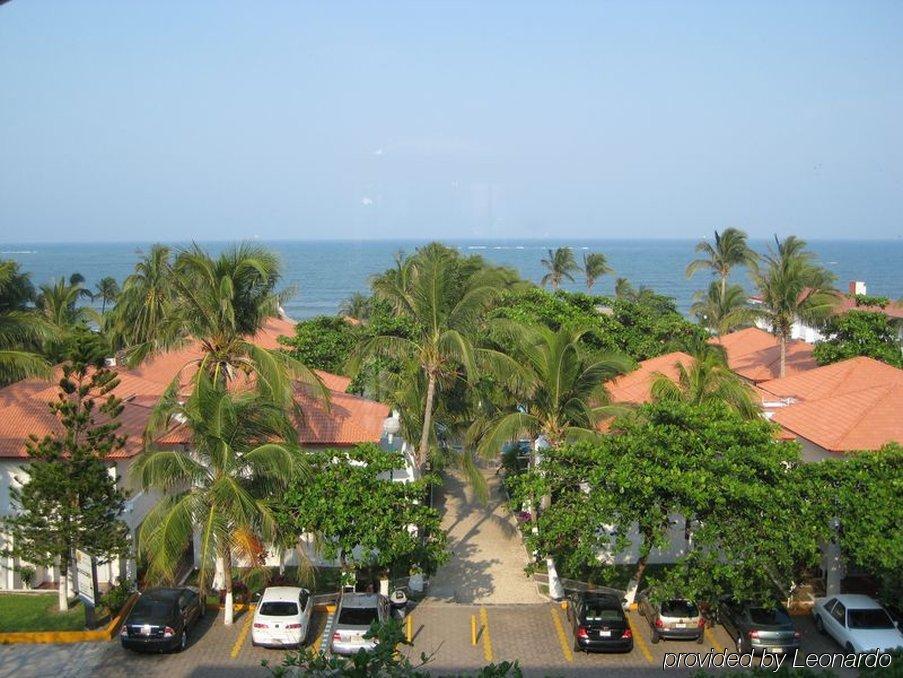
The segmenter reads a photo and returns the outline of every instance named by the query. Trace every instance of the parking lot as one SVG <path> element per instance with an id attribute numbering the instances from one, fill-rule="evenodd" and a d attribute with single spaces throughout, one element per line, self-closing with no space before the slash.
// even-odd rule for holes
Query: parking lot
<path id="1" fill-rule="evenodd" d="M 572 651 L 573 642 L 565 611 L 558 604 L 471 606 L 429 602 L 413 608 L 408 625 L 414 646 L 403 650 L 415 660 L 423 651 L 432 658 L 427 668 L 435 675 L 448 675 L 476 669 L 488 663 L 517 659 L 527 676 L 596 675 L 601 671 L 614 675 L 644 675 L 661 670 L 667 653 L 708 653 L 734 649 L 723 627 L 707 629 L 703 643 L 668 641 L 652 644 L 648 625 L 634 612 L 628 613 L 635 639 L 633 651 L 625 654 L 586 654 Z M 185 653 L 161 655 L 142 655 L 124 651 L 117 641 L 71 645 L 21 645 L 0 647 L 0 676 L 119 676 L 203 677 L 223 676 L 268 676 L 268 672 L 259 665 L 264 658 L 277 665 L 284 655 L 281 651 L 252 647 L 250 635 L 251 615 L 244 611 L 230 628 L 223 625 L 221 615 L 208 614 L 195 632 Z M 795 622 L 801 632 L 803 653 L 839 652 L 830 640 L 818 634 L 807 617 L 796 617 Z M 317 612 L 306 644 L 315 648 L 320 647 L 327 628 L 328 613 Z M 671 670 L 672 674 L 691 675 L 696 669 Z"/>

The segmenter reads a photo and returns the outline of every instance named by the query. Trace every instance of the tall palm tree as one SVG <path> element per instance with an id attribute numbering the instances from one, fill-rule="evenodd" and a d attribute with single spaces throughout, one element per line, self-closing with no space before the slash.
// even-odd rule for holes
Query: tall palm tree
<path id="1" fill-rule="evenodd" d="M 91 320 L 97 320 L 96 311 L 87 306 L 77 304 L 87 291 L 78 280 L 78 274 L 74 274 L 69 281 L 62 278 L 40 285 L 36 303 L 37 310 L 47 324 L 52 329 L 50 335 L 43 343 L 42 351 L 52 363 L 62 360 L 65 340 L 75 328 L 86 324 Z"/>
<path id="2" fill-rule="evenodd" d="M 754 265 L 756 258 L 755 254 L 747 245 L 747 234 L 742 230 L 734 228 L 727 228 L 721 234 L 716 230 L 714 234 L 715 238 L 714 245 L 704 240 L 696 245 L 695 252 L 705 254 L 704 258 L 693 260 L 686 268 L 686 277 L 691 277 L 697 271 L 701 269 L 710 269 L 712 273 L 720 278 L 722 296 L 726 296 L 727 279 L 732 267 L 740 265 Z"/>
<path id="3" fill-rule="evenodd" d="M 415 365 L 426 380 L 416 459 L 417 466 L 423 466 L 429 457 L 436 394 L 441 382 L 457 379 L 463 374 L 469 380 L 476 376 L 475 350 L 471 338 L 476 320 L 500 290 L 499 282 L 501 274 L 497 269 L 482 269 L 461 277 L 453 261 L 445 252 L 434 249 L 400 261 L 395 269 L 373 281 L 375 295 L 390 302 L 398 315 L 409 320 L 412 328 L 410 336 L 379 335 L 368 340 L 355 352 L 349 364 L 352 373 L 358 370 L 364 358 L 371 356 L 385 356 Z"/>
<path id="4" fill-rule="evenodd" d="M 679 402 L 695 405 L 704 405 L 721 401 L 747 419 L 753 419 L 759 416 L 761 410 L 750 387 L 744 382 L 728 367 L 724 350 L 721 346 L 704 343 L 688 351 L 695 357 L 690 367 L 679 362 L 675 365 L 678 372 L 677 382 L 661 374 L 657 374 L 652 382 L 651 393 L 653 400 L 657 402 Z"/>
<path id="5" fill-rule="evenodd" d="M 605 383 L 610 379 L 631 369 L 631 360 L 627 357 L 617 353 L 589 356 L 579 341 L 588 329 L 567 327 L 554 331 L 543 326 L 529 327 L 508 321 L 498 321 L 493 328 L 498 344 L 510 346 L 503 360 L 495 355 L 489 365 L 496 377 L 512 395 L 509 409 L 500 411 L 488 421 L 480 422 L 474 433 L 479 439 L 479 450 L 482 455 L 492 457 L 506 444 L 527 436 L 535 440 L 541 438 L 551 447 L 583 439 L 591 439 L 599 435 L 597 427 L 601 420 L 619 412 L 620 408 L 611 405 Z"/>
<path id="6" fill-rule="evenodd" d="M 811 323 L 825 319 L 837 304 L 837 294 L 833 288 L 834 275 L 815 263 L 815 255 L 807 250 L 805 241 L 790 235 L 781 242 L 775 235 L 775 244 L 764 257 L 763 266 L 754 271 L 754 278 L 761 297 L 761 308 L 756 311 L 758 316 L 765 320 L 780 341 L 780 360 L 779 377 L 786 376 L 786 346 L 792 335 L 793 324 L 798 318 Z"/>
<path id="7" fill-rule="evenodd" d="M 112 315 L 113 332 L 118 345 L 126 347 L 138 346 L 154 341 L 167 318 L 171 316 L 175 302 L 175 287 L 171 268 L 172 262 L 172 252 L 168 247 L 158 244 L 153 246 L 145 258 L 137 263 L 133 273 L 126 278 Z"/>
<path id="8" fill-rule="evenodd" d="M 28 377 L 47 377 L 50 373 L 50 365 L 36 350 L 42 342 L 51 338 L 55 329 L 29 306 L 34 298 L 34 289 L 27 275 L 20 273 L 16 261 L 0 261 L 0 386 Z"/>
<path id="9" fill-rule="evenodd" d="M 730 285 L 723 289 L 717 280 L 710 283 L 706 296 L 699 292 L 694 295 L 695 300 L 690 310 L 699 320 L 702 325 L 719 336 L 751 322 L 755 316 L 748 304 L 747 295 L 740 285 Z"/>
<path id="10" fill-rule="evenodd" d="M 183 402 L 171 395 L 165 398 L 149 425 L 150 440 L 174 417 L 191 432 L 191 452 L 150 448 L 140 455 L 129 473 L 142 489 L 159 491 L 163 495 L 141 524 L 138 542 L 149 566 L 147 575 L 152 580 L 172 583 L 187 544 L 197 535 L 195 556 L 199 561 L 198 584 L 204 599 L 218 560 L 221 564 L 226 594 L 225 623 L 231 625 L 233 616 L 232 577 L 232 557 L 237 554 L 256 564 L 264 553 L 262 544 L 279 542 L 272 504 L 304 468 L 297 442 L 297 435 L 283 409 L 254 391 L 232 392 L 215 384 L 207 375 L 202 373 L 192 394 Z"/>
<path id="11" fill-rule="evenodd" d="M 102 303 L 101 315 L 105 315 L 105 308 L 107 304 L 115 302 L 120 292 L 120 288 L 115 278 L 107 276 L 101 279 L 96 285 L 96 291 L 93 295 L 93 298 L 100 298 Z"/>
<path id="12" fill-rule="evenodd" d="M 546 258 L 541 259 L 541 263 L 548 271 L 541 280 L 541 285 L 545 285 L 550 284 L 553 290 L 557 290 L 564 279 L 574 282 L 573 274 L 580 269 L 576 262 L 571 248 L 567 247 L 562 247 L 554 250 L 549 249 Z"/>
<path id="13" fill-rule="evenodd" d="M 583 256 L 583 269 L 588 291 L 592 288 L 598 278 L 604 275 L 614 273 L 613 269 L 609 266 L 606 258 L 604 254 L 600 252 L 588 253 L 585 252 Z"/>

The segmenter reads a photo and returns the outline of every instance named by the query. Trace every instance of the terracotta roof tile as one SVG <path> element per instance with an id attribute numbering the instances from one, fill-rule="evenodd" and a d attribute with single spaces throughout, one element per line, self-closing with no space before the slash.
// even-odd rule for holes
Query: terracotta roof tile
<path id="1" fill-rule="evenodd" d="M 777 338 L 769 333 L 757 328 L 747 328 L 711 340 L 711 343 L 723 346 L 727 354 L 728 365 L 736 373 L 754 383 L 776 379 L 780 372 L 780 344 Z M 818 367 L 812 353 L 812 345 L 802 341 L 790 341 L 786 348 L 785 377 Z"/>
<path id="2" fill-rule="evenodd" d="M 622 403 L 641 404 L 649 402 L 651 398 L 651 387 L 656 375 L 661 374 L 676 381 L 678 377 L 678 364 L 688 368 L 693 362 L 693 357 L 683 352 L 673 352 L 640 362 L 635 370 L 611 380 L 607 384 L 608 389 L 612 402 Z"/>

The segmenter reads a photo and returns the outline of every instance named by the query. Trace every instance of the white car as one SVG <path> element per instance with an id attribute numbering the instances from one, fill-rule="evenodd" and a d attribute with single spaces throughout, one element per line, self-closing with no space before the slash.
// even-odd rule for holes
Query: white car
<path id="1" fill-rule="evenodd" d="M 280 586 L 266 588 L 259 600 L 254 614 L 252 630 L 252 644 L 256 646 L 279 647 L 298 647 L 303 645 L 307 636 L 313 609 L 313 599 L 308 590 L 297 587 Z"/>
<path id="2" fill-rule="evenodd" d="M 903 646 L 903 637 L 896 623 L 877 601 L 865 595 L 851 594 L 842 594 L 816 600 L 812 612 L 817 630 L 830 636 L 848 652 L 862 653 L 875 651 L 888 652 Z"/>

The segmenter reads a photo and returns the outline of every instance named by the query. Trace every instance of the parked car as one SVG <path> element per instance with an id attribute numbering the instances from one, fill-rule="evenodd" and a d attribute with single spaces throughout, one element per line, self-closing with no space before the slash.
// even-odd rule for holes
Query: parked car
<path id="1" fill-rule="evenodd" d="M 573 595 L 569 600 L 568 611 L 568 618 L 572 626 L 575 650 L 592 651 L 617 651 L 630 652 L 633 647 L 632 631 L 622 608 L 622 600 L 614 595 L 601 593 L 582 592 Z"/>
<path id="2" fill-rule="evenodd" d="M 278 586 L 265 589 L 257 604 L 254 615 L 252 630 L 252 645 L 272 647 L 299 646 L 303 645 L 308 633 L 313 607 L 313 600 L 309 591 L 303 588 L 287 586 Z"/>
<path id="3" fill-rule="evenodd" d="M 139 651 L 162 651 L 184 650 L 187 646 L 189 632 L 204 614 L 205 606 L 196 588 L 192 587 L 148 589 L 141 594 L 121 627 L 120 638 L 122 646 L 127 649 Z"/>
<path id="4" fill-rule="evenodd" d="M 826 633 L 848 652 L 869 652 L 874 650 L 886 652 L 903 647 L 903 637 L 897 624 L 880 604 L 869 596 L 857 594 L 843 594 L 835 596 L 817 599 L 812 611 L 816 629 L 821 633 Z"/>
<path id="5" fill-rule="evenodd" d="M 338 606 L 332 640 L 332 649 L 333 653 L 345 655 L 355 654 L 361 649 L 372 650 L 376 645 L 376 639 L 363 637 L 375 621 L 386 622 L 390 617 L 390 606 L 388 598 L 382 595 L 370 593 L 346 593 L 341 598 Z"/>
<path id="6" fill-rule="evenodd" d="M 786 610 L 777 602 L 767 606 L 745 602 L 738 602 L 726 597 L 719 602 L 717 610 L 718 619 L 733 639 L 739 653 L 751 652 L 789 653 L 799 648 L 800 636 Z"/>
<path id="7" fill-rule="evenodd" d="M 705 620 L 696 604 L 685 599 L 667 599 L 656 602 L 653 591 L 643 591 L 637 597 L 638 612 L 650 623 L 652 643 L 657 643 L 662 639 L 674 639 L 695 640 L 699 643 L 703 643 Z"/>

